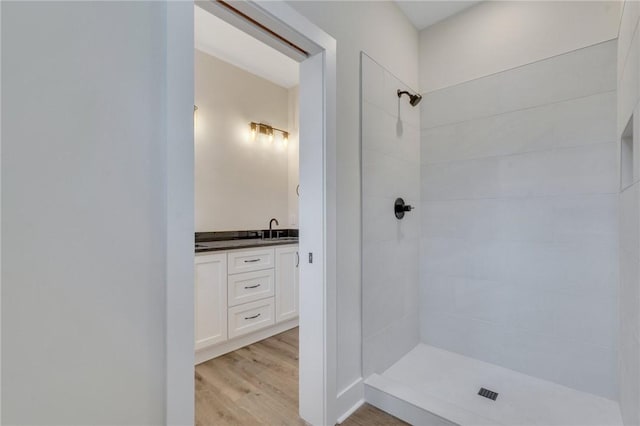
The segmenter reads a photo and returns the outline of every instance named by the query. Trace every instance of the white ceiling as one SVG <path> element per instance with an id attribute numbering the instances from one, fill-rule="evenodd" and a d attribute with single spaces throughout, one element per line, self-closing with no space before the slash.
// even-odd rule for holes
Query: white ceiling
<path id="1" fill-rule="evenodd" d="M 445 1 L 434 1 L 428 0 L 408 1 L 396 0 L 397 4 L 416 28 L 421 30 L 480 2 L 478 1 L 459 1 L 455 0 Z"/>
<path id="2" fill-rule="evenodd" d="M 299 64 L 295 61 L 265 44 L 208 12 L 194 5 L 194 28 L 195 48 L 272 82 L 284 88 L 290 88 L 296 86 L 299 80 Z"/>

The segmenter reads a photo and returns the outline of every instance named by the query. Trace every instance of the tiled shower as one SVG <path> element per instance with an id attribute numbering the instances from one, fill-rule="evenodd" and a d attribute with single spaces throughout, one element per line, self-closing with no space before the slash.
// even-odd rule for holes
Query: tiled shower
<path id="1" fill-rule="evenodd" d="M 411 107 L 406 98 L 400 99 L 397 95 L 397 89 L 411 90 L 390 73 L 366 55 L 361 54 L 362 78 L 362 224 L 363 324 L 363 364 L 364 376 L 386 369 L 419 342 L 419 266 L 420 162 L 420 122 L 419 107 Z M 402 220 L 397 220 L 393 212 L 394 200 L 399 197 L 419 209 L 407 213 Z"/>
<path id="2" fill-rule="evenodd" d="M 364 379 L 398 369 L 396 363 L 421 344 L 506 369 L 576 395 L 577 405 L 601 402 L 618 413 L 602 421 L 619 425 L 620 410 L 625 424 L 639 424 L 640 373 L 638 369 L 639 239 L 638 153 L 628 122 L 637 123 L 637 106 L 640 99 L 640 47 L 636 27 L 640 14 L 640 5 L 624 7 L 620 39 L 604 42 L 477 79 L 423 94 L 423 102 L 415 108 L 396 96 L 396 89 L 411 90 L 367 54 L 361 55 L 363 346 Z M 417 208 L 398 221 L 393 214 L 393 201 L 399 196 Z M 621 167 L 627 162 L 636 168 L 621 194 Z M 626 153 L 619 148 L 624 138 L 631 144 Z"/>
<path id="3" fill-rule="evenodd" d="M 616 128 L 616 44 L 614 40 L 425 95 L 422 111 L 421 308 L 421 340 L 436 346 L 578 389 L 613 399 L 617 393 L 618 188 Z"/>

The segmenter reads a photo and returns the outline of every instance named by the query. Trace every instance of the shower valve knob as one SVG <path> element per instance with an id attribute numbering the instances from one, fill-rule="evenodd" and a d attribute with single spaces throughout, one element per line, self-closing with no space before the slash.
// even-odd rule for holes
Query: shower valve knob
<path id="1" fill-rule="evenodd" d="M 394 203 L 394 212 L 397 219 L 401 219 L 405 216 L 405 212 L 409 212 L 415 208 L 410 205 L 407 205 L 402 198 L 397 198 Z"/>

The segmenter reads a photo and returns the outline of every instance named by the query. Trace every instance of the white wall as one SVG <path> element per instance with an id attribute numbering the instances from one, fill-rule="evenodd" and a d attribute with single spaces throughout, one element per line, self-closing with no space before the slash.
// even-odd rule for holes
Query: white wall
<path id="1" fill-rule="evenodd" d="M 617 140 L 620 141 L 623 131 L 628 123 L 632 120 L 634 132 L 633 139 L 634 148 L 632 162 L 634 170 L 631 187 L 621 188 L 620 201 L 620 339 L 619 358 L 620 402 L 623 420 L 626 425 L 640 425 L 640 180 L 640 92 L 640 32 L 639 28 L 640 16 L 640 3 L 633 1 L 625 1 L 623 10 L 618 43 L 618 115 Z"/>
<path id="2" fill-rule="evenodd" d="M 616 41 L 609 41 L 473 80 L 450 82 L 451 86 L 425 94 L 422 109 L 422 149 L 421 338 L 427 343 L 609 398 L 617 399 L 617 322 L 618 250 L 617 217 L 618 165 L 615 139 L 616 119 L 616 86 L 615 81 Z M 496 3 L 487 19 L 499 20 L 518 7 L 529 11 L 530 3 Z M 478 13 L 471 9 L 469 18 L 458 14 L 450 25 L 458 25 Z M 529 26 L 543 25 L 542 15 L 531 14 Z M 515 49 L 528 45 L 514 36 Z M 547 10 L 550 20 L 556 3 L 548 3 Z M 560 16 L 568 5 L 557 3 Z M 475 68 L 474 56 L 468 58 L 469 68 Z M 435 32 L 428 30 L 421 35 L 423 40 Z M 422 64 L 431 60 L 430 56 L 421 56 Z M 587 12 L 593 6 L 582 4 Z"/>
<path id="3" fill-rule="evenodd" d="M 195 219 L 197 232 L 267 229 L 270 218 L 277 218 L 282 228 L 288 227 L 289 206 L 289 150 L 278 133 L 271 143 L 265 135 L 258 135 L 255 141 L 250 138 L 249 123 L 253 121 L 266 123 L 286 131 L 289 126 L 289 90 L 196 49 L 195 56 L 195 102 L 198 107 L 195 137 Z"/>
<path id="4" fill-rule="evenodd" d="M 420 32 L 420 88 L 424 93 L 523 65 L 617 37 L 621 2 L 615 1 L 585 2 L 579 1 L 486 1 Z"/>
<path id="5" fill-rule="evenodd" d="M 419 341 L 418 295 L 419 283 L 419 213 L 409 211 L 401 221 L 396 218 L 393 209 L 395 198 L 402 197 L 406 203 L 416 207 L 420 205 L 420 108 L 410 106 L 407 96 L 398 99 L 397 90 L 412 90 L 364 53 L 362 59 L 362 242 L 363 374 L 365 378 L 374 373 L 381 373 L 417 345 Z"/>
<path id="6" fill-rule="evenodd" d="M 165 417 L 165 295 L 166 215 L 165 72 L 166 17 L 163 3 L 118 3 L 2 2 L 2 16 L 2 424 L 163 424 Z"/>
<path id="7" fill-rule="evenodd" d="M 299 198 L 297 189 L 299 182 L 299 87 L 297 86 L 289 89 L 288 105 L 288 120 L 290 133 L 288 147 L 288 187 L 287 191 L 288 197 L 288 222 L 282 224 L 295 229 L 298 227 L 298 204 Z"/>
<path id="8" fill-rule="evenodd" d="M 337 293 L 338 348 L 337 385 L 339 392 L 350 389 L 350 385 L 358 382 L 361 376 L 361 292 L 360 237 L 361 221 L 360 198 L 360 145 L 359 122 L 360 98 L 359 94 L 360 66 L 360 52 L 364 51 L 383 64 L 401 80 L 415 88 L 417 84 L 417 32 L 395 4 L 388 2 L 338 2 L 306 1 L 288 3 L 337 40 L 337 162 L 337 201 L 338 209 L 337 216 L 338 238 Z M 357 389 L 356 398 L 362 393 L 361 385 L 355 385 Z"/>

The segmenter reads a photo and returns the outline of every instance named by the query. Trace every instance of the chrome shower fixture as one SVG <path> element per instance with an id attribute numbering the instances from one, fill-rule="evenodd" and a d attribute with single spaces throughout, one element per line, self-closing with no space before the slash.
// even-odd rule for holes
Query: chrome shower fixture
<path id="1" fill-rule="evenodd" d="M 406 94 L 409 98 L 410 104 L 415 107 L 415 106 L 419 104 L 423 97 L 419 94 L 411 94 L 410 92 L 406 91 L 402 91 L 398 88 L 397 93 L 397 94 L 399 98 L 404 94 Z"/>

